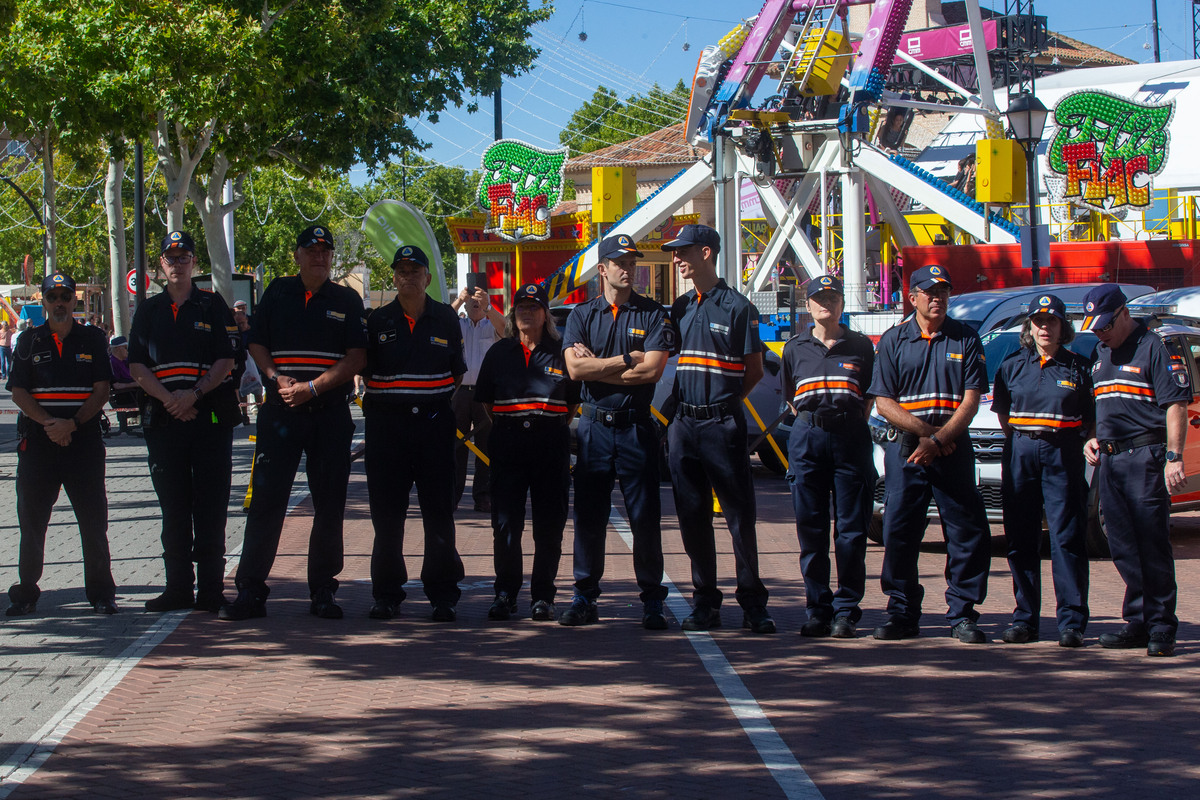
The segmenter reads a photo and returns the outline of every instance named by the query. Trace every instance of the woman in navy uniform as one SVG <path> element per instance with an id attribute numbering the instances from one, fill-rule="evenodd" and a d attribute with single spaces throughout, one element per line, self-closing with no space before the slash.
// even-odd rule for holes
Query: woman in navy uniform
<path id="1" fill-rule="evenodd" d="M 544 289 L 534 283 L 520 287 L 507 317 L 506 337 L 492 346 L 483 360 L 476 388 L 476 400 L 486 405 L 494 422 L 490 437 L 492 520 L 494 538 L 495 600 L 488 612 L 489 620 L 507 620 L 517 613 L 517 598 L 522 582 L 522 539 L 527 495 L 530 501 L 535 552 L 530 584 L 531 616 L 534 620 L 554 620 L 555 579 L 558 570 L 569 503 L 569 425 L 579 401 L 579 384 L 569 379 L 558 333 L 551 318 Z"/>
<path id="2" fill-rule="evenodd" d="M 195 245 L 190 234 L 174 230 L 163 239 L 160 260 L 167 279 L 166 290 L 144 302 L 135 313 L 130 336 L 130 372 L 147 396 L 143 423 L 151 479 L 162 508 L 162 540 L 166 587 L 162 594 L 145 602 L 147 611 L 156 612 L 195 608 L 216 613 L 224 603 L 225 539 L 232 470 L 232 430 L 241 420 L 236 390 L 230 377 L 240 337 L 228 307 L 219 294 L 198 289 L 192 282 Z M 193 577 L 198 591 L 193 596 Z"/>
<path id="3" fill-rule="evenodd" d="M 790 482 L 801 554 L 800 565 L 805 584 L 808 620 L 801 628 L 802 636 L 855 638 L 865 586 L 866 529 L 870 519 L 876 475 L 867 418 L 871 406 L 865 391 L 873 373 L 874 351 L 870 338 L 839 323 L 845 302 L 842 284 L 837 278 L 826 275 L 808 281 L 807 306 L 815 325 L 791 338 L 783 348 L 783 386 L 790 395 L 789 404 L 797 418 L 789 439 Z M 835 594 L 830 589 L 830 502 L 836 514 L 834 545 L 839 587 Z"/>
<path id="4" fill-rule="evenodd" d="M 1083 445 L 1095 424 L 1089 361 L 1064 346 L 1074 340 L 1075 331 L 1059 298 L 1048 293 L 1032 300 L 1020 336 L 1021 348 L 1002 362 L 995 377 L 993 408 L 1006 435 L 1002 465 L 1003 517 L 1016 604 L 1012 625 L 1001 636 L 1008 644 L 1038 641 L 1041 599 L 1040 551 L 1043 510 L 1048 522 L 1060 647 L 1081 647 L 1089 616 L 1087 597 L 1089 573 L 1085 539 L 1087 486 L 1084 473 Z"/>

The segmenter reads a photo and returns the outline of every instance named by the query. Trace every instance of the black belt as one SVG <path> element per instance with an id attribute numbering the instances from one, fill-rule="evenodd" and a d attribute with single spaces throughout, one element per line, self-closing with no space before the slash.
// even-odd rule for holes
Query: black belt
<path id="1" fill-rule="evenodd" d="M 582 416 L 599 421 L 610 426 L 626 426 L 649 419 L 650 415 L 649 411 L 644 409 L 617 409 L 603 408 L 588 404 L 582 404 L 580 412 Z"/>
<path id="2" fill-rule="evenodd" d="M 846 412 L 817 412 L 801 411 L 796 414 L 796 421 L 801 424 L 806 424 L 830 432 L 843 432 L 848 429 L 855 420 L 866 424 L 865 418 L 860 414 L 854 414 Z"/>
<path id="3" fill-rule="evenodd" d="M 735 403 L 730 401 L 706 405 L 696 405 L 680 402 L 678 406 L 678 415 L 690 417 L 700 420 L 714 419 L 733 414 Z"/>
<path id="4" fill-rule="evenodd" d="M 1054 442 L 1060 441 L 1066 439 L 1076 439 L 1080 438 L 1083 432 L 1082 428 L 1072 428 L 1060 430 L 1030 430 L 1028 431 L 1015 428 L 1013 430 L 1017 435 L 1034 440 L 1042 440 Z"/>
<path id="5" fill-rule="evenodd" d="M 1099 451 L 1111 455 L 1126 451 L 1131 451 L 1136 448 L 1144 446 L 1165 444 L 1165 434 L 1161 432 L 1152 432 L 1121 440 L 1098 440 Z"/>

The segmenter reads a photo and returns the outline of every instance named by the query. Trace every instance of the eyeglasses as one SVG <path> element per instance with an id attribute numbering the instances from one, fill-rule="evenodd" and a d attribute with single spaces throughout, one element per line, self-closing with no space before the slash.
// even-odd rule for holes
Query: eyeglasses
<path id="1" fill-rule="evenodd" d="M 1094 328 L 1093 333 L 1107 333 L 1113 330 L 1114 326 L 1121 316 L 1121 312 L 1126 309 L 1123 307 L 1115 313 L 1110 321 L 1106 326 L 1099 328 Z"/>
<path id="2" fill-rule="evenodd" d="M 926 289 L 918 289 L 919 292 L 928 296 L 936 298 L 944 299 L 949 297 L 951 293 L 951 289 L 947 286 L 940 286 L 936 287 L 930 287 Z"/>
<path id="3" fill-rule="evenodd" d="M 186 254 L 173 256 L 167 255 L 163 255 L 162 257 L 168 264 L 177 264 L 188 263 L 186 262 L 194 256 L 187 252 Z"/>
<path id="4" fill-rule="evenodd" d="M 75 300 L 75 294 L 72 292 L 48 292 L 44 295 L 45 299 L 52 303 L 67 303 Z"/>

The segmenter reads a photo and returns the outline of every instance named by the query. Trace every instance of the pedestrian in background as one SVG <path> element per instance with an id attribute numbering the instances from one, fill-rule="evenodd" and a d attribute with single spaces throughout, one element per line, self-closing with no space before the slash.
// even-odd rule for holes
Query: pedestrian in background
<path id="1" fill-rule="evenodd" d="M 482 404 L 475 399 L 475 389 L 483 359 L 490 348 L 503 334 L 505 326 L 504 317 L 493 307 L 489 295 L 483 287 L 477 285 L 472 293 L 465 286 L 450 306 L 456 311 L 464 310 L 466 314 L 459 317 L 460 333 L 467 370 L 451 400 L 458 431 L 466 438 L 456 448 L 455 509 L 465 490 L 468 459 L 467 438 L 481 451 L 487 456 L 491 422 Z M 472 490 L 473 507 L 476 512 L 491 513 L 491 500 L 489 495 L 490 469 L 488 463 L 476 456 Z"/>

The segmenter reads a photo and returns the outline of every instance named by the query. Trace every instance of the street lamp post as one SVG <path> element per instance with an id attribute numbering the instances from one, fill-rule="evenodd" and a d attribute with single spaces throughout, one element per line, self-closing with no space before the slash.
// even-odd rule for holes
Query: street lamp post
<path id="1" fill-rule="evenodd" d="M 1048 115 L 1048 109 L 1037 97 L 1028 92 L 1022 92 L 1011 99 L 1005 114 L 1008 120 L 1012 137 L 1021 144 L 1026 156 L 1027 178 L 1027 191 L 1029 207 L 1030 243 L 1031 260 L 1030 264 L 1032 281 L 1035 286 L 1040 284 L 1040 269 L 1037 237 L 1038 221 L 1036 182 L 1036 148 L 1042 137 Z"/>

